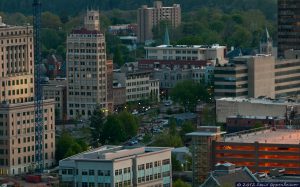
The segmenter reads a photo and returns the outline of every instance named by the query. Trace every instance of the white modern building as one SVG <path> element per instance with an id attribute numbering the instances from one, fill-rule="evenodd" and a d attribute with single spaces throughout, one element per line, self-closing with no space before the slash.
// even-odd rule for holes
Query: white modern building
<path id="1" fill-rule="evenodd" d="M 63 185 L 82 187 L 120 187 L 124 186 L 141 187 L 146 187 L 150 186 L 155 187 L 172 187 L 171 148 L 147 147 L 138 147 L 104 146 L 96 149 L 81 153 L 64 159 L 59 162 L 59 174 Z"/>
<path id="2" fill-rule="evenodd" d="M 162 45 L 154 47 L 145 47 L 146 53 L 146 59 L 155 60 L 183 60 L 192 61 L 209 60 L 213 61 L 218 59 L 218 62 L 221 63 L 225 60 L 226 46 L 220 46 L 219 44 L 216 44 L 212 45 Z"/>

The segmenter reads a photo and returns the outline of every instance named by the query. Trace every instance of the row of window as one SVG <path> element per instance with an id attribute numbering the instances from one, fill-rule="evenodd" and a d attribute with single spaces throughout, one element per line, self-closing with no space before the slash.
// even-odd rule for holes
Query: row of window
<path id="1" fill-rule="evenodd" d="M 68 59 L 70 60 L 85 59 L 95 59 L 93 60 L 98 59 L 106 59 L 106 56 L 104 55 L 84 55 L 80 54 L 82 55 L 78 55 L 74 54 L 76 55 L 68 55 Z"/>
<path id="2" fill-rule="evenodd" d="M 78 68 L 80 67 L 70 67 L 68 68 L 69 72 L 72 71 L 77 71 L 84 72 L 84 71 L 91 72 L 89 71 L 95 72 L 99 69 L 94 67 L 96 66 L 97 65 L 93 66 L 92 67 L 94 68 L 89 67 L 85 65 L 81 65 L 85 67 Z M 100 73 L 102 70 L 104 73 L 105 69 L 105 68 L 99 68 Z"/>
<path id="3" fill-rule="evenodd" d="M 16 164 L 13 157 L 12 161 L 12 165 L 14 166 L 15 164 L 18 165 L 24 164 L 32 162 L 34 162 L 35 156 L 36 155 L 32 155 L 30 156 L 23 156 L 23 160 L 22 162 L 22 157 L 18 157 L 17 163 Z M 49 159 L 48 153 L 45 153 L 44 155 L 44 159 Z M 54 157 L 54 155 L 52 151 L 51 153 L 51 159 L 55 158 Z M 7 165 L 10 163 L 6 163 Z"/>
<path id="4" fill-rule="evenodd" d="M 11 44 L 16 43 L 18 43 L 22 41 L 22 39 L 19 39 L 19 42 L 16 38 L 15 40 L 11 39 L 12 40 L 7 39 L 6 42 L 6 44 L 10 44 L 11 42 Z M 1 40 L 1 44 L 4 44 L 4 41 L 6 40 Z M 32 42 L 32 38 L 30 36 L 29 41 Z M 23 42 L 26 42 L 26 40 L 27 39 L 23 38 Z"/>
<path id="5" fill-rule="evenodd" d="M 133 92 L 146 91 L 150 90 L 149 89 L 149 87 L 139 87 L 141 88 L 136 88 L 128 89 L 127 91 L 128 93 Z"/>
<path id="6" fill-rule="evenodd" d="M 160 179 L 163 177 L 161 176 L 165 177 L 170 176 L 170 172 L 164 172 L 162 176 L 162 174 L 161 173 L 157 173 L 153 175 L 148 175 L 145 177 L 146 176 L 140 177 L 138 179 L 138 184 L 141 183 L 142 183 L 154 180 Z"/>
<path id="7" fill-rule="evenodd" d="M 78 68 L 79 64 L 85 66 L 96 66 L 97 64 L 97 62 L 95 61 L 88 61 L 90 62 L 82 61 L 78 62 L 80 61 L 74 61 L 73 64 L 68 64 L 69 67 L 73 67 L 71 66 L 74 65 L 74 70 L 78 70 L 75 68 Z M 99 64 L 97 65 L 101 66 L 102 65 L 101 62 L 107 62 L 103 60 L 98 61 Z M 103 68 L 105 68 L 104 66 Z"/>
<path id="8" fill-rule="evenodd" d="M 127 83 L 127 86 L 133 86 L 140 85 L 149 84 L 149 80 L 145 81 L 143 81 L 131 82 Z"/>
<path id="9" fill-rule="evenodd" d="M 115 183 L 115 187 L 130 187 L 131 185 L 131 180 L 127 180 L 127 181 L 122 182 L 124 183 L 121 182 Z"/>
<path id="10" fill-rule="evenodd" d="M 161 162 L 161 161 L 157 161 L 148 163 L 146 163 L 146 169 L 152 168 L 154 164 L 154 167 L 158 167 L 161 166 L 161 163 L 162 163 L 163 166 L 164 165 L 170 164 L 170 159 L 166 159 L 164 160 Z M 138 165 L 138 170 L 144 170 L 145 168 L 145 164 L 140 164 L 142 165 Z"/>
<path id="11" fill-rule="evenodd" d="M 121 169 L 115 170 L 115 176 L 122 175 L 122 173 L 123 173 L 126 174 L 131 172 L 131 168 L 129 167 L 125 168 L 123 170 Z M 122 172 L 122 171 L 123 171 L 123 172 Z"/>
<path id="12" fill-rule="evenodd" d="M 21 79 L 19 80 L 11 80 L 13 81 L 8 80 L 7 83 L 8 86 L 20 85 L 27 84 L 27 79 Z M 2 81 L 2 85 L 4 88 L 5 84 L 5 81 Z M 30 81 L 30 83 L 33 83 L 33 78 L 31 78 Z"/>
<path id="13" fill-rule="evenodd" d="M 149 93 L 144 93 L 140 94 L 128 95 L 127 98 L 129 100 L 133 99 L 137 99 L 148 98 L 149 97 Z"/>
<path id="14" fill-rule="evenodd" d="M 26 30 L 12 31 L 1 32 L 1 36 L 4 36 L 5 34 L 8 35 L 13 35 L 11 36 L 15 35 L 30 34 L 34 33 L 32 32 L 34 31 L 30 29 L 28 30 L 27 28 Z M 29 32 L 26 32 L 27 31 Z"/>
<path id="15" fill-rule="evenodd" d="M 97 43 L 99 44 L 95 43 L 82 43 L 84 42 L 76 43 L 68 42 L 68 46 L 74 45 L 73 46 L 74 48 L 78 48 L 80 47 L 84 48 L 89 47 L 87 48 L 92 47 L 98 47 L 96 46 L 101 47 L 105 47 L 105 43 Z"/>
<path id="16" fill-rule="evenodd" d="M 28 147 L 23 147 L 23 151 L 21 148 L 17 148 L 18 151 L 16 152 L 19 154 L 23 152 L 24 153 L 32 151 L 34 151 L 34 146 L 26 146 Z M 48 149 L 48 145 L 49 144 L 45 143 L 45 149 Z M 51 148 L 53 148 L 53 142 L 51 142 Z M 14 154 L 14 149 L 12 149 L 12 154 Z M 27 141 L 23 142 L 26 143 L 26 142 Z"/>
<path id="17" fill-rule="evenodd" d="M 111 176 L 111 171 L 109 170 L 97 170 L 98 177 L 99 176 Z M 95 170 L 84 170 L 80 173 L 84 176 L 88 175 L 91 176 L 95 176 Z M 72 171 L 70 170 L 68 171 L 68 174 L 71 175 L 74 173 L 72 172 L 73 173 L 69 173 L 70 172 Z M 66 173 L 66 170 L 62 170 L 62 174 Z M 78 170 L 76 170 L 76 174 L 78 175 Z"/>
<path id="18" fill-rule="evenodd" d="M 96 86 L 80 86 L 80 89 L 85 90 L 90 90 L 88 89 L 97 90 L 98 87 Z M 73 90 L 74 88 L 73 86 L 69 86 L 69 90 Z M 75 89 L 79 89 L 79 85 L 77 88 L 76 86 Z M 99 88 L 101 88 L 100 86 Z"/>

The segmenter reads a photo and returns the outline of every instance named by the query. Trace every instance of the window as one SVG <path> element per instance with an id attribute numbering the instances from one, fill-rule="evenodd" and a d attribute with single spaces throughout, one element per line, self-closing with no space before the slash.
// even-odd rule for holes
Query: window
<path id="1" fill-rule="evenodd" d="M 89 170 L 89 175 L 93 175 L 91 176 L 95 175 L 94 170 Z"/>
<path id="2" fill-rule="evenodd" d="M 67 170 L 66 169 L 62 169 L 62 174 L 65 175 L 67 174 Z"/>
<path id="3" fill-rule="evenodd" d="M 142 165 L 138 165 L 138 170 L 144 170 L 144 164 L 140 164 Z"/>
<path id="4" fill-rule="evenodd" d="M 104 176 L 104 171 L 100 170 L 98 170 L 98 176 Z"/>
<path id="5" fill-rule="evenodd" d="M 108 169 L 105 173 L 105 176 L 110 176 L 110 171 Z"/>
<path id="6" fill-rule="evenodd" d="M 88 172 L 86 171 L 82 171 L 82 175 L 88 175 Z"/>
<path id="7" fill-rule="evenodd" d="M 163 166 L 164 165 L 166 165 L 170 164 L 170 159 L 166 159 L 162 161 Z"/>

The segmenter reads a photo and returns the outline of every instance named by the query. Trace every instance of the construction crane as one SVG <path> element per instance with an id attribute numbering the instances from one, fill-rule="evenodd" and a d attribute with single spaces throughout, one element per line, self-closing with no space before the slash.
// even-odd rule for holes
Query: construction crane
<path id="1" fill-rule="evenodd" d="M 42 80 L 41 70 L 42 65 L 41 52 L 41 4 L 40 0 L 34 0 L 33 5 L 33 17 L 34 51 L 34 64 L 35 69 L 34 73 L 35 83 L 35 95 L 34 99 L 35 109 L 35 155 L 36 171 L 41 173 L 43 171 L 44 167 L 44 135 L 43 112 L 43 97 L 42 84 L 41 86 Z"/>

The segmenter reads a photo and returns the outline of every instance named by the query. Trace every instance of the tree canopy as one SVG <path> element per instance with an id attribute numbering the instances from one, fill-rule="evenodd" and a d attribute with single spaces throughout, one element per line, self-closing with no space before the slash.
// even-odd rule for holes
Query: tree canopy
<path id="1" fill-rule="evenodd" d="M 60 160 L 62 159 L 76 154 L 87 150 L 88 149 L 88 145 L 83 141 L 75 138 L 71 136 L 71 134 L 67 132 L 63 132 L 56 142 L 56 160 Z"/>
<path id="2" fill-rule="evenodd" d="M 172 88 L 171 92 L 170 96 L 171 95 L 172 100 L 182 105 L 185 109 L 185 110 L 194 111 L 195 107 L 199 100 L 202 101 L 209 101 L 209 96 L 208 92 L 204 86 L 202 84 L 191 81 L 187 80 L 189 81 L 182 81 L 176 84 L 174 88 Z"/>
<path id="3" fill-rule="evenodd" d="M 101 10 L 123 9 L 126 10 L 134 10 L 144 4 L 151 6 L 153 1 L 145 0 L 84 0 L 86 1 L 78 0 L 41 0 L 44 10 L 50 11 L 60 15 L 73 15 L 89 7 L 99 8 Z M 252 9 L 258 9 L 266 13 L 264 14 L 269 18 L 275 19 L 276 15 L 276 0 L 211 0 L 175 0 L 165 0 L 164 5 L 168 6 L 174 3 L 181 4 L 183 11 L 191 11 L 197 9 L 201 7 L 215 7 L 223 10 L 227 12 L 234 10 L 239 10 L 244 11 Z M 32 12 L 31 8 L 33 0 L 1 0 L 0 6 L 0 10 L 5 10 L 8 12 L 21 12 L 26 14 L 30 14 Z"/>
<path id="4" fill-rule="evenodd" d="M 178 179 L 173 183 L 173 187 L 191 187 L 191 185 L 188 185 L 190 184 L 184 182 L 180 179 Z"/>
<path id="5" fill-rule="evenodd" d="M 95 109 L 90 119 L 91 123 L 90 122 L 90 126 L 92 130 L 92 144 L 95 146 L 99 146 L 99 144 L 118 144 L 123 142 L 133 137 L 137 134 L 139 123 L 138 119 L 133 115 L 132 114 L 127 112 L 128 111 L 122 111 L 121 113 L 117 114 L 113 114 L 106 117 L 106 119 L 104 115 L 100 109 Z"/>

